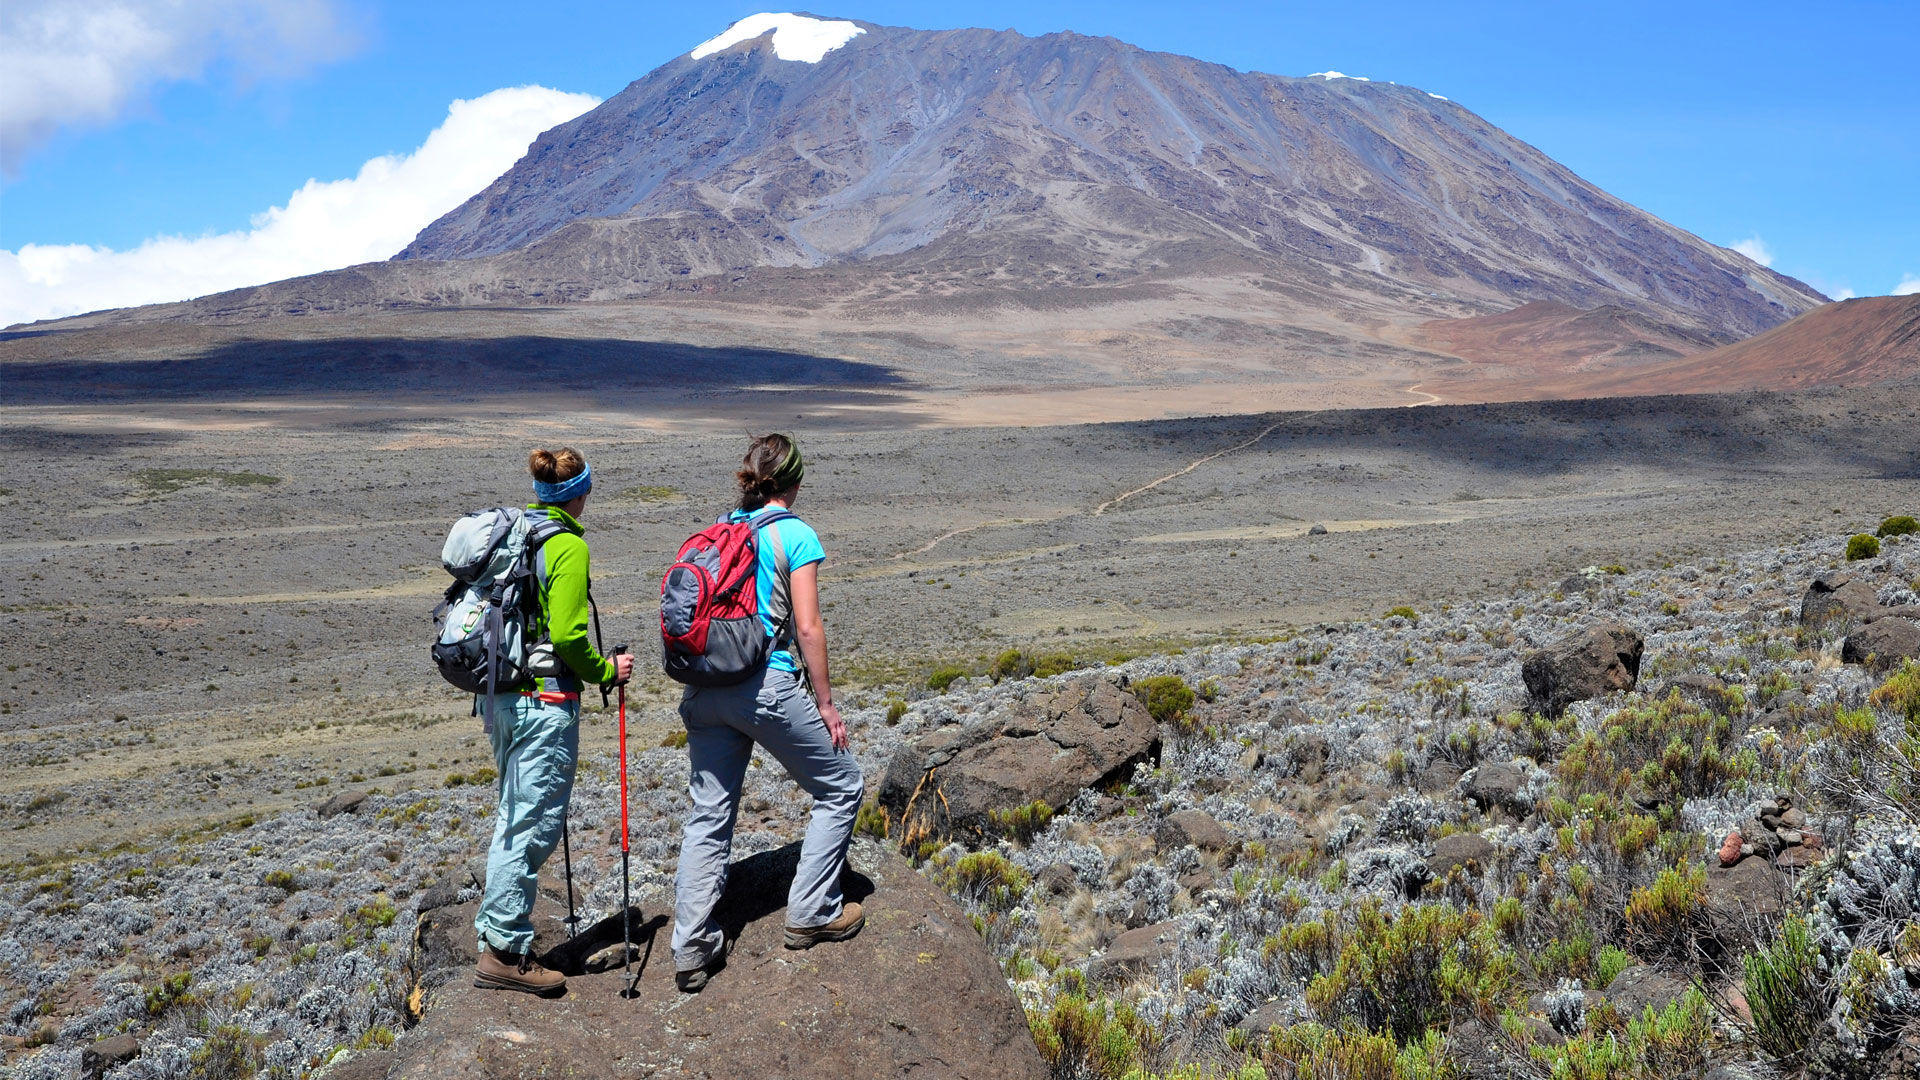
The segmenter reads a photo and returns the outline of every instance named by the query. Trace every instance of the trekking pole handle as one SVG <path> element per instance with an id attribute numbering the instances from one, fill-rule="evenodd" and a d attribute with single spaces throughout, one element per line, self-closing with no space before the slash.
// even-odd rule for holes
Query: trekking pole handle
<path id="1" fill-rule="evenodd" d="M 615 682 L 601 686 L 600 690 L 603 700 L 603 709 L 608 706 L 611 695 L 610 686 L 623 686 L 625 681 L 618 678 L 617 657 L 628 653 L 628 645 L 622 644 L 616 646 L 609 655 L 616 660 Z"/>

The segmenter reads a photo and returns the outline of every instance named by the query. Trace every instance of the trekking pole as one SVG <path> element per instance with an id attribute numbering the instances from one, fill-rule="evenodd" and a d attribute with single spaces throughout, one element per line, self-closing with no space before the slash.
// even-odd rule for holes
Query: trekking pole
<path id="1" fill-rule="evenodd" d="M 637 978 L 631 971 L 630 837 L 629 820 L 626 709 L 626 685 L 621 681 L 618 685 L 618 745 L 622 866 L 623 976 L 625 983 L 620 995 L 625 998 L 634 998 Z M 618 645 L 612 654 L 617 657 L 627 652 L 627 645 Z"/>
<path id="2" fill-rule="evenodd" d="M 577 936 L 577 925 L 580 920 L 575 908 L 575 897 L 570 852 L 570 806 L 563 810 L 563 860 L 567 889 L 567 897 L 569 914 L 565 920 L 568 930 L 570 942 Z"/>

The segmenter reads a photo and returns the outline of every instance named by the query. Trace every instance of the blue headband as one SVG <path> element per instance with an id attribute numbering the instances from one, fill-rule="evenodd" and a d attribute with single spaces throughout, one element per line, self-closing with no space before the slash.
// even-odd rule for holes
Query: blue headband
<path id="1" fill-rule="evenodd" d="M 588 493 L 592 486 L 592 468 L 588 462 L 581 472 L 568 480 L 556 483 L 547 483 L 534 478 L 533 486 L 536 497 L 541 503 L 552 505 L 563 504 Z"/>

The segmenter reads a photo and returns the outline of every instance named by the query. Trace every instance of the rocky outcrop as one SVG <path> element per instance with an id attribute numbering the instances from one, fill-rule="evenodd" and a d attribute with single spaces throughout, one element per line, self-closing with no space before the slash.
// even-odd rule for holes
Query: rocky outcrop
<path id="1" fill-rule="evenodd" d="M 1536 708 L 1556 716 L 1570 704 L 1618 691 L 1632 690 L 1637 681 L 1644 640 L 1638 632 L 1619 622 L 1599 623 L 1555 641 L 1545 648 L 1527 655 L 1522 664 L 1523 679 Z"/>
<path id="2" fill-rule="evenodd" d="M 1867 621 L 1878 613 L 1879 606 L 1875 590 L 1867 583 L 1844 573 L 1831 573 L 1816 577 L 1809 585 L 1801 601 L 1800 621 L 1803 625 L 1816 626 L 1835 620 Z"/>
<path id="3" fill-rule="evenodd" d="M 1113 987 L 1131 978 L 1151 974 L 1162 959 L 1170 955 L 1177 946 L 1179 935 L 1177 923 L 1169 921 L 1150 925 L 1127 931 L 1114 939 L 1104 952 L 1086 967 L 1087 978 L 1098 987 Z"/>
<path id="4" fill-rule="evenodd" d="M 1232 839 L 1222 826 L 1205 812 L 1197 810 L 1183 810 L 1170 815 L 1155 831 L 1156 847 L 1163 852 L 1191 845 L 1203 851 L 1222 851 L 1232 846 Z"/>
<path id="5" fill-rule="evenodd" d="M 980 833 L 993 828 L 991 813 L 1039 801 L 1056 808 L 1065 806 L 1084 789 L 1127 776 L 1134 765 L 1158 756 L 1160 729 L 1121 678 L 1104 674 L 1047 687 L 973 723 L 941 730 L 896 752 L 885 773 L 877 798 L 895 824 L 894 835 Z"/>
<path id="6" fill-rule="evenodd" d="M 1476 805 L 1484 812 L 1498 808 L 1517 815 L 1524 815 L 1532 811 L 1533 801 L 1527 791 L 1528 769 L 1524 763 L 1516 761 L 1509 763 L 1494 763 L 1480 766 L 1464 776 L 1459 785 L 1461 795 Z"/>
<path id="7" fill-rule="evenodd" d="M 120 1034 L 91 1044 L 81 1051 L 79 1075 L 84 1080 L 100 1080 L 107 1072 L 131 1061 L 138 1056 L 141 1048 L 138 1039 L 130 1034 Z"/>
<path id="8" fill-rule="evenodd" d="M 637 994 L 623 999 L 621 971 L 573 976 L 566 996 L 555 1000 L 471 988 L 466 979 L 451 979 L 427 995 L 424 1021 L 398 1043 L 386 1080 L 498 1080 L 558 1076 L 602 1078 L 656 1075 L 701 1078 L 764 1076 L 842 1080 L 847 1077 L 1043 1077 L 1047 1074 L 1017 1002 L 990 953 L 959 907 L 898 857 L 866 840 L 853 847 L 846 891 L 867 908 L 867 926 L 855 939 L 794 953 L 783 948 L 784 900 L 799 852 L 797 843 L 735 862 L 719 916 L 734 942 L 728 963 L 698 996 L 681 995 L 674 986 L 664 915 L 640 923 Z"/>
<path id="9" fill-rule="evenodd" d="M 1684 979 L 1668 975 L 1649 965 L 1633 965 L 1620 971 L 1605 988 L 1605 997 L 1624 1019 L 1636 1018 L 1645 1010 L 1651 1006 L 1657 1013 L 1685 994 L 1688 984 Z"/>
<path id="10" fill-rule="evenodd" d="M 1497 850 L 1490 841 L 1477 833 L 1452 833 L 1435 841 L 1435 854 L 1427 859 L 1427 865 L 1437 879 L 1444 879 L 1454 868 L 1464 868 L 1468 873 L 1478 875 L 1493 865 Z"/>
<path id="11" fill-rule="evenodd" d="M 1845 663 L 1864 664 L 1879 668 L 1896 666 L 1904 660 L 1920 660 L 1920 623 L 1911 619 L 1894 617 L 1878 619 L 1849 634 L 1842 646 L 1842 658 Z"/>

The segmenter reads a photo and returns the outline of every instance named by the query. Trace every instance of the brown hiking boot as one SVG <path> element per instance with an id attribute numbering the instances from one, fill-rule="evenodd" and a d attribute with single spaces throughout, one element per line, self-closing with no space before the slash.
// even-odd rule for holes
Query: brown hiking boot
<path id="1" fill-rule="evenodd" d="M 862 906 L 856 902 L 847 902 L 838 918 L 821 926 L 809 928 L 798 928 L 791 926 L 785 927 L 785 947 L 794 950 L 807 949 L 818 943 L 844 941 L 853 938 L 865 924 Z"/>
<path id="2" fill-rule="evenodd" d="M 476 965 L 474 984 L 477 988 L 511 990 L 529 993 L 544 997 L 558 996 L 566 990 L 565 976 L 541 965 L 528 954 L 512 953 L 488 946 Z"/>

